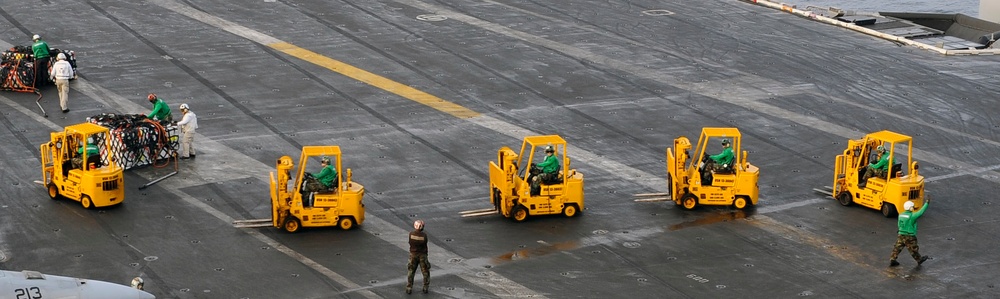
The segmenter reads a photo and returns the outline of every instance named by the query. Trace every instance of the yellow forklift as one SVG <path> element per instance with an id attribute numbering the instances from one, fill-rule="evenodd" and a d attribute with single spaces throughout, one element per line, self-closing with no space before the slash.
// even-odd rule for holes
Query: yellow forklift
<path id="1" fill-rule="evenodd" d="M 101 207 L 116 205 L 124 201 L 123 169 L 116 164 L 110 151 L 111 143 L 109 129 L 92 123 L 83 123 L 65 127 L 62 132 L 51 132 L 50 141 L 40 145 L 40 151 L 42 170 L 42 184 L 46 187 L 51 198 L 56 199 L 61 196 L 80 202 L 84 208 Z"/>
<path id="2" fill-rule="evenodd" d="M 832 196 L 842 205 L 847 206 L 854 204 L 881 211 L 885 217 L 893 217 L 904 211 L 903 204 L 907 201 L 913 201 L 917 208 L 923 205 L 924 193 L 924 177 L 918 173 L 919 166 L 917 162 L 912 160 L 912 137 L 889 131 L 883 131 L 867 134 L 862 139 L 849 140 L 845 151 L 836 157 L 835 162 L 833 187 L 826 186 L 826 190 L 814 189 L 816 191 Z M 888 153 L 888 171 L 881 176 L 873 175 L 865 181 L 865 174 L 869 164 L 876 163 L 879 159 L 878 151 L 879 147 Z M 904 152 L 906 164 L 897 163 Z"/>
<path id="3" fill-rule="evenodd" d="M 669 199 L 688 210 L 693 209 L 700 205 L 715 205 L 732 206 L 740 210 L 757 204 L 759 193 L 758 181 L 759 169 L 747 161 L 747 152 L 741 150 L 741 134 L 737 128 L 719 128 L 705 127 L 702 131 L 692 157 L 690 153 L 692 145 L 687 137 L 682 136 L 675 139 L 673 148 L 666 149 L 667 170 L 668 176 L 667 180 Z M 732 147 L 732 160 L 728 163 L 715 163 L 708 152 L 710 146 Z"/>
<path id="4" fill-rule="evenodd" d="M 583 174 L 570 167 L 566 141 L 558 135 L 525 136 L 520 152 L 514 152 L 510 147 L 502 147 L 498 152 L 497 162 L 490 161 L 490 201 L 494 208 L 461 212 L 463 217 L 480 216 L 498 213 L 504 217 L 513 219 L 518 222 L 526 220 L 529 216 L 559 214 L 571 217 L 578 215 L 584 208 Z M 542 170 L 531 161 L 542 161 L 547 155 L 546 150 L 561 162 L 555 175 L 543 175 Z M 522 164 L 530 167 L 520 168 Z"/>
<path id="5" fill-rule="evenodd" d="M 301 152 L 293 186 L 287 185 L 291 178 L 291 172 L 295 167 L 291 157 L 284 156 L 277 160 L 276 171 L 270 174 L 270 186 L 272 210 L 272 218 L 263 221 L 270 221 L 274 227 L 281 228 L 290 233 L 294 233 L 303 227 L 319 227 L 338 226 L 345 231 L 363 223 L 365 218 L 365 208 L 362 201 L 365 191 L 363 186 L 351 180 L 352 176 L 351 170 L 342 171 L 341 150 L 339 146 L 304 146 Z M 310 161 L 319 164 L 321 158 L 327 158 L 332 162 L 331 166 L 336 170 L 336 178 L 333 183 L 333 188 L 314 192 L 306 191 L 309 181 L 315 179 L 306 170 Z"/>

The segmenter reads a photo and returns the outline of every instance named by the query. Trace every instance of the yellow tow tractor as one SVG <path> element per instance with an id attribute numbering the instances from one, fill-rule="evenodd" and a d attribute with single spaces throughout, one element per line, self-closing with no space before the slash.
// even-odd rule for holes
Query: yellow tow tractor
<path id="1" fill-rule="evenodd" d="M 504 217 L 513 219 L 518 222 L 526 220 L 529 216 L 559 214 L 571 217 L 578 215 L 584 208 L 583 174 L 570 167 L 566 141 L 558 135 L 525 136 L 520 152 L 514 152 L 510 147 L 502 147 L 498 152 L 497 162 L 490 161 L 490 201 L 494 208 L 461 212 L 463 217 L 480 216 L 498 213 Z M 545 151 L 551 151 L 554 157 L 559 158 L 561 163 L 558 167 L 558 172 L 553 175 L 542 175 L 542 170 L 531 161 L 542 161 L 546 155 Z M 520 165 L 530 165 L 520 169 Z M 537 187 L 532 188 L 533 181 Z"/>
<path id="2" fill-rule="evenodd" d="M 682 136 L 675 139 L 673 148 L 666 149 L 668 193 L 672 201 L 690 211 L 700 205 L 730 205 L 738 209 L 743 209 L 757 204 L 759 193 L 758 181 L 759 169 L 747 161 L 747 152 L 741 150 L 741 134 L 737 128 L 717 128 L 705 127 L 702 131 L 693 157 L 689 152 L 693 146 L 687 137 Z M 707 149 L 710 146 L 720 145 L 725 149 L 725 144 L 732 146 L 732 159 L 729 163 L 717 164 L 710 156 Z"/>
<path id="3" fill-rule="evenodd" d="M 912 137 L 889 131 L 883 131 L 867 134 L 862 139 L 849 140 L 844 153 L 836 157 L 835 162 L 833 187 L 826 186 L 826 190 L 814 189 L 816 191 L 832 196 L 842 205 L 847 206 L 855 203 L 864 207 L 880 210 L 885 217 L 893 217 L 904 211 L 903 203 L 913 200 L 917 207 L 923 206 L 924 192 L 924 177 L 918 173 L 919 166 L 917 162 L 912 160 Z M 887 153 L 889 158 L 886 173 L 872 176 L 865 181 L 865 174 L 869 164 L 876 163 L 880 158 L 877 152 L 880 147 Z M 904 152 L 906 156 L 906 164 L 896 163 Z"/>
<path id="4" fill-rule="evenodd" d="M 291 157 L 283 156 L 277 160 L 276 172 L 270 173 L 270 186 L 272 210 L 272 218 L 263 220 L 271 222 L 274 227 L 281 228 L 290 233 L 294 233 L 303 227 L 319 227 L 338 226 L 342 229 L 348 230 L 362 224 L 365 218 L 365 208 L 362 202 L 365 190 L 362 185 L 352 181 L 351 169 L 346 169 L 346 174 L 342 170 L 341 150 L 339 146 L 303 146 L 294 183 L 290 190 L 288 183 L 291 179 L 291 172 L 295 167 Z M 333 184 L 333 188 L 316 192 L 305 191 L 309 181 L 314 179 L 311 174 L 305 171 L 311 158 L 318 165 L 320 157 L 330 159 L 337 174 Z M 242 221 L 246 223 L 262 220 Z"/>
<path id="5" fill-rule="evenodd" d="M 112 206 L 122 203 L 124 199 L 123 169 L 116 164 L 110 152 L 111 147 L 109 129 L 92 123 L 83 123 L 65 127 L 62 132 L 51 132 L 50 141 L 40 145 L 40 151 L 42 170 L 42 184 L 47 187 L 48 195 L 53 199 L 64 197 L 77 201 L 85 208 Z"/>

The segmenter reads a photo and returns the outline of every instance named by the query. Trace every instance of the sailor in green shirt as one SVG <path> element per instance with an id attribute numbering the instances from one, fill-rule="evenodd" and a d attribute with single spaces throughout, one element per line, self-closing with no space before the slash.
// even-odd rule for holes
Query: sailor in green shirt
<path id="1" fill-rule="evenodd" d="M 99 149 L 94 145 L 88 142 L 85 147 L 82 145 L 78 148 L 77 153 L 71 160 L 73 168 L 81 168 L 84 159 L 83 155 L 85 150 L 86 150 L 87 161 L 94 163 L 100 159 L 99 154 Z"/>
<path id="2" fill-rule="evenodd" d="M 33 37 L 33 43 L 32 48 L 34 60 L 33 66 L 35 71 L 34 86 L 39 87 L 43 85 L 43 83 L 47 81 L 49 70 L 49 63 L 51 59 L 49 46 L 45 41 L 41 40 L 40 36 L 36 34 Z"/>
<path id="3" fill-rule="evenodd" d="M 540 168 L 542 172 L 540 176 L 541 180 L 546 183 L 554 181 L 559 169 L 559 163 L 558 159 L 554 155 L 554 148 L 551 146 L 547 146 L 545 150 L 546 156 L 542 163 L 535 165 Z"/>
<path id="4" fill-rule="evenodd" d="M 338 178 L 336 169 L 332 165 L 331 160 L 327 157 L 323 157 L 321 160 L 321 168 L 320 172 L 316 174 L 308 173 L 306 179 L 303 183 L 302 191 L 305 193 L 329 191 L 335 191 L 338 184 Z"/>
<path id="5" fill-rule="evenodd" d="M 45 41 L 41 40 L 39 35 L 33 35 L 33 42 L 32 49 L 34 56 L 36 60 L 42 59 L 46 59 L 46 60 L 50 58 L 50 49 L 48 45 Z"/>
<path id="6" fill-rule="evenodd" d="M 331 164 L 330 158 L 323 158 L 321 161 L 322 169 L 319 174 L 315 175 L 315 178 L 323 185 L 325 189 L 331 189 L 335 187 L 335 183 L 337 176 L 337 172 Z"/>
<path id="7" fill-rule="evenodd" d="M 709 156 L 713 163 L 714 161 L 713 168 L 714 171 L 718 171 L 726 169 L 732 166 L 734 158 L 734 154 L 729 139 L 723 139 L 721 143 L 724 149 L 718 154 Z"/>
<path id="8" fill-rule="evenodd" d="M 560 165 L 558 158 L 554 156 L 555 151 L 554 146 L 548 145 L 545 149 L 546 156 L 542 162 L 534 165 L 542 172 L 531 180 L 531 187 L 532 195 L 537 195 L 540 191 L 540 183 L 551 184 L 558 183 L 559 179 L 558 174 Z"/>
<path id="9" fill-rule="evenodd" d="M 877 146 L 877 151 L 879 155 L 879 160 L 875 163 L 870 163 L 867 167 L 862 181 L 860 187 L 864 187 L 867 182 L 869 178 L 873 177 L 887 178 L 886 174 L 888 173 L 888 167 L 892 165 L 893 160 L 890 156 L 889 152 L 881 145 Z"/>
<path id="10" fill-rule="evenodd" d="M 155 94 L 150 93 L 147 98 L 154 106 L 152 111 L 147 115 L 148 118 L 158 120 L 170 122 L 172 121 L 172 116 L 171 111 L 167 104 L 163 100 L 158 98 Z"/>
<path id="11" fill-rule="evenodd" d="M 928 259 L 927 255 L 921 256 L 919 253 L 918 241 L 916 236 L 917 232 L 917 219 L 922 216 L 929 205 L 929 199 L 926 199 L 922 207 L 918 210 L 914 211 L 914 204 L 911 200 L 904 203 L 904 212 L 898 216 L 898 237 L 891 255 L 890 266 L 895 266 L 899 265 L 896 259 L 904 246 L 907 248 L 911 255 L 917 263 L 919 265 Z"/>

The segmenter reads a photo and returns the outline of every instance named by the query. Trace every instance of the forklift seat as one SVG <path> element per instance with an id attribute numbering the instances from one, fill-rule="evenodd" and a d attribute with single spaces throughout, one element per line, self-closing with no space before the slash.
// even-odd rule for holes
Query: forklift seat
<path id="1" fill-rule="evenodd" d="M 543 180 L 542 179 L 541 184 L 546 185 L 552 185 L 559 184 L 563 183 L 563 178 L 561 170 L 554 175 L 550 177 L 552 178 L 548 180 Z M 540 177 L 544 177 L 546 176 L 542 176 Z"/>
<path id="2" fill-rule="evenodd" d="M 896 174 L 901 171 L 902 167 L 902 164 L 900 163 L 895 163 L 891 168 L 889 173 L 888 176 L 889 179 L 896 177 Z"/>

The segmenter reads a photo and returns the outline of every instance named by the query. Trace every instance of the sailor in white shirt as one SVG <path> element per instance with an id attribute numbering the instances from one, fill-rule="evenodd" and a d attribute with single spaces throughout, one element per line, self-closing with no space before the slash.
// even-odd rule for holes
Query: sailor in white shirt
<path id="1" fill-rule="evenodd" d="M 183 114 L 183 118 L 176 124 L 180 127 L 182 135 L 180 142 L 180 159 L 196 158 L 196 153 L 193 146 L 193 139 L 195 134 L 195 130 L 198 128 L 197 117 L 189 108 L 188 104 L 184 103 L 179 107 Z"/>
<path id="2" fill-rule="evenodd" d="M 60 106 L 63 113 L 69 112 L 68 105 L 69 81 L 74 76 L 71 64 L 67 61 L 64 53 L 59 53 L 57 56 L 57 62 L 52 67 L 50 71 L 50 76 L 55 82 L 59 94 Z"/>

